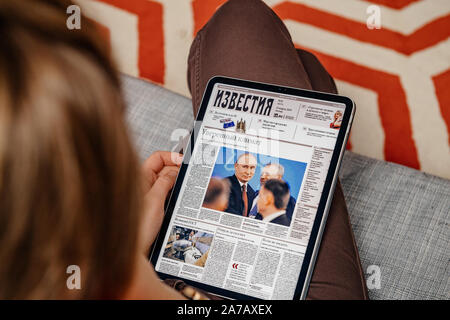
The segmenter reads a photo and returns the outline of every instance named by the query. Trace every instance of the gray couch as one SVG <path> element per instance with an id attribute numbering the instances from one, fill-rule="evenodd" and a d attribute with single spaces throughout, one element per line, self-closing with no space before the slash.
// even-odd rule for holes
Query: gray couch
<path id="1" fill-rule="evenodd" d="M 450 181 L 423 173 L 400 165 L 372 159 L 347 151 L 341 168 L 340 175 L 363 268 L 368 271 L 367 278 L 373 280 L 376 275 L 376 267 L 380 272 L 380 285 L 378 289 L 375 282 L 370 282 L 369 295 L 371 299 L 450 299 L 450 240 L 449 214 L 450 210 Z M 124 75 L 123 79 L 124 91 L 128 106 L 127 114 L 129 126 L 138 152 L 142 160 L 156 150 L 173 150 L 177 144 L 176 136 L 191 129 L 193 122 L 191 100 L 153 84 Z M 179 130 L 172 136 L 175 129 Z"/>

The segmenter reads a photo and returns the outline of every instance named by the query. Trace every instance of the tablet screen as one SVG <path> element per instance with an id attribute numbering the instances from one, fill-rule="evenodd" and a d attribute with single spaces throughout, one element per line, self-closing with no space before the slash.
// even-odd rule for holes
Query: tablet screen
<path id="1" fill-rule="evenodd" d="M 181 186 L 155 267 L 158 272 L 208 285 L 252 297 L 264 299 L 293 299 L 306 250 L 345 110 L 345 104 L 216 83 L 212 89 L 202 123 L 197 124 L 195 146 L 191 152 L 189 164 Z"/>

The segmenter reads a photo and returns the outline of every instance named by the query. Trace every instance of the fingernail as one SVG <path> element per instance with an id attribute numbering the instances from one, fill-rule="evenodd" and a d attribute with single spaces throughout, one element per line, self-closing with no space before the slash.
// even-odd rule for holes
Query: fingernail
<path id="1" fill-rule="evenodd" d="M 169 171 L 167 174 L 172 177 L 176 177 L 178 175 L 178 171 L 172 170 L 173 171 Z"/>
<path id="2" fill-rule="evenodd" d="M 179 154 L 175 154 L 174 162 L 179 165 L 181 165 L 183 160 L 183 155 Z"/>

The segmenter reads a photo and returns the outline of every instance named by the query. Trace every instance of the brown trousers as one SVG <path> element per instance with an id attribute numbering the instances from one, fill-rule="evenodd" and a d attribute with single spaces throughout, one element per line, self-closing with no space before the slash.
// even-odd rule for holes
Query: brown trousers
<path id="1" fill-rule="evenodd" d="M 188 82 L 192 97 L 194 115 L 196 115 L 207 83 L 210 78 L 217 75 L 327 92 L 337 93 L 335 82 L 314 55 L 304 50 L 298 50 L 294 47 L 289 33 L 284 24 L 273 11 L 260 0 L 230 0 L 218 9 L 212 18 L 198 33 L 192 44 L 188 60 Z M 332 203 L 308 294 L 308 299 L 368 299 L 367 289 L 340 182 L 338 182 Z"/>

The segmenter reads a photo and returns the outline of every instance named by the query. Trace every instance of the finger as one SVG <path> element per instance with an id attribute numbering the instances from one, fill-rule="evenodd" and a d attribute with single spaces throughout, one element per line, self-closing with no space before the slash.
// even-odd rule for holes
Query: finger
<path id="1" fill-rule="evenodd" d="M 149 223 L 143 223 L 147 226 L 152 226 L 147 230 L 153 230 L 157 233 L 162 222 L 162 218 L 164 215 L 164 205 L 167 195 L 172 187 L 174 183 L 179 170 L 178 167 L 170 166 L 172 167 L 166 167 L 163 169 L 150 190 L 145 197 L 145 207 L 149 209 L 145 210 L 146 213 L 144 220 Z"/>
<path id="2" fill-rule="evenodd" d="M 157 151 L 150 156 L 143 164 L 142 169 L 144 179 L 143 188 L 144 193 L 147 193 L 156 180 L 159 172 L 166 166 L 180 165 L 182 161 L 182 155 L 176 153 L 164 151 Z"/>
<path id="3" fill-rule="evenodd" d="M 151 172 L 159 173 L 163 167 L 168 166 L 180 166 L 182 162 L 182 154 L 166 151 L 157 151 L 150 155 L 145 161 L 143 166 L 144 170 L 144 173 Z"/>
<path id="4" fill-rule="evenodd" d="M 144 170 L 146 169 L 142 168 L 142 179 L 143 193 L 145 194 L 149 191 L 156 180 L 158 176 L 156 173 L 150 170 L 146 171 Z"/>
<path id="5" fill-rule="evenodd" d="M 179 167 L 175 166 L 165 166 L 156 176 L 157 179 L 159 176 L 163 176 L 167 174 L 172 174 L 169 172 L 176 171 L 178 175 L 179 169 Z"/>
<path id="6" fill-rule="evenodd" d="M 149 192 L 149 196 L 154 202 L 154 203 L 159 205 L 164 206 L 164 202 L 169 192 L 174 184 L 179 171 L 178 167 L 171 166 L 173 167 L 165 167 L 158 176 L 152 187 Z"/>

